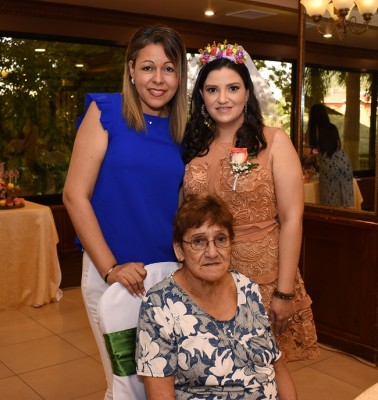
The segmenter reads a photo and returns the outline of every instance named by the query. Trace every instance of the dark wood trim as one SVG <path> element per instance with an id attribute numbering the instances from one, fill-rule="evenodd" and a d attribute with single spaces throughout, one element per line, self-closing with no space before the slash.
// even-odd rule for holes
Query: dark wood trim
<path id="1" fill-rule="evenodd" d="M 339 46 L 332 45 L 332 46 L 311 42 L 306 42 L 306 64 L 311 64 L 323 66 L 330 66 L 334 67 L 360 70 L 366 72 L 378 71 L 378 51 L 360 49 L 356 48 Z"/>
<path id="2" fill-rule="evenodd" d="M 276 35 L 272 33 L 240 28 L 236 32 L 234 27 L 200 23 L 192 21 L 152 16 L 147 14 L 143 15 L 111 10 L 98 9 L 93 7 L 84 7 L 29 0 L 15 0 L 11 2 L 4 0 L 0 0 L 0 25 L 2 32 L 32 34 L 57 37 L 99 40 L 123 46 L 127 45 L 129 36 L 140 27 L 150 24 L 159 23 L 171 26 L 179 31 L 183 36 L 188 48 L 196 49 L 204 45 L 203 41 L 206 37 L 216 40 L 222 41 L 226 38 L 243 41 L 243 45 L 252 44 L 260 50 L 259 55 L 277 54 L 277 57 L 282 57 L 295 59 L 296 36 Z M 271 45 L 267 54 L 266 43 Z"/>
<path id="3" fill-rule="evenodd" d="M 129 36 L 137 29 L 147 24 L 160 23 L 169 25 L 181 32 L 188 49 L 195 50 L 203 46 L 206 40 L 222 41 L 226 38 L 230 41 L 240 42 L 256 58 L 272 57 L 277 60 L 288 61 L 295 61 L 297 57 L 297 36 L 271 33 L 263 31 L 212 24 L 205 24 L 193 21 L 159 17 L 146 14 L 142 15 L 111 10 L 29 0 L 0 0 L 0 24 L 1 34 L 24 35 L 32 35 L 40 37 L 59 38 L 67 40 L 107 43 L 123 46 L 127 45 Z M 325 64 L 339 67 L 354 68 L 361 70 L 378 70 L 378 51 L 369 51 L 361 49 L 323 45 L 306 41 L 306 63 Z"/>
<path id="4" fill-rule="evenodd" d="M 359 340 L 355 338 L 350 340 L 346 338 L 340 337 L 339 331 L 331 332 L 325 332 L 321 324 L 317 323 L 317 331 L 318 339 L 319 343 L 325 344 L 348 354 L 351 354 L 361 358 L 375 365 L 378 365 L 378 351 L 376 346 L 362 344 L 357 341 Z"/>
<path id="5" fill-rule="evenodd" d="M 59 240 L 57 247 L 58 254 L 62 276 L 61 288 L 74 287 L 79 287 L 81 283 L 82 261 L 82 253 L 75 244 L 75 232 L 68 214 L 63 204 L 56 204 L 54 205 L 49 205 L 52 211 L 53 216 L 58 235 Z"/>
<path id="6" fill-rule="evenodd" d="M 317 213 L 305 212 L 303 224 L 303 237 L 300 267 L 307 290 L 313 301 L 312 307 L 320 342 L 378 364 L 378 222 L 352 219 L 352 218 Z"/>
<path id="7" fill-rule="evenodd" d="M 312 220 L 323 221 L 328 223 L 346 226 L 357 227 L 361 229 L 370 229 L 376 231 L 378 230 L 378 221 L 375 220 L 375 216 L 370 213 L 359 213 L 347 211 L 343 211 L 342 209 L 330 208 L 326 206 L 323 207 L 319 205 L 314 206 L 306 205 L 305 210 L 305 218 L 308 220 Z"/>

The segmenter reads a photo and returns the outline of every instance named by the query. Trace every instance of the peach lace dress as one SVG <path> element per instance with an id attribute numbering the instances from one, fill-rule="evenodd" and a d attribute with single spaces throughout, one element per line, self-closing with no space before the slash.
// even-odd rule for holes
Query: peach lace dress
<path id="1" fill-rule="evenodd" d="M 209 153 L 205 156 L 195 158 L 187 165 L 184 180 L 184 196 L 192 194 L 206 195 L 215 194 L 222 198 L 228 205 L 235 219 L 235 240 L 232 250 L 232 268 L 253 280 L 259 285 L 265 307 L 269 311 L 273 291 L 277 287 L 278 269 L 278 243 L 280 228 L 277 218 L 277 207 L 272 174 L 268 164 L 271 146 L 277 129 L 265 127 L 264 132 L 268 147 L 260 153 L 256 162 L 260 165 L 248 175 L 240 175 L 237 181 L 235 192 L 233 188 L 235 177 L 231 171 L 229 150 L 233 147 L 233 143 L 215 142 L 211 144 Z M 289 327 L 284 334 L 276 338 L 282 351 L 286 361 L 303 360 L 316 358 L 319 353 L 315 326 L 311 309 L 311 300 L 305 290 L 298 268 L 295 283 L 295 313 Z"/>

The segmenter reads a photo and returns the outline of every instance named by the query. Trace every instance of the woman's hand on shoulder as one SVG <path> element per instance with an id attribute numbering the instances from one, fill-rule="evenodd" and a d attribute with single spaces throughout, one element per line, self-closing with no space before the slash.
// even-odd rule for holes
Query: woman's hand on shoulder
<path id="1" fill-rule="evenodd" d="M 144 280 L 147 276 L 147 272 L 145 268 L 143 263 L 139 262 L 131 262 L 129 263 L 121 264 L 116 268 L 112 272 L 109 276 L 107 282 L 110 284 L 117 282 L 121 283 L 132 295 L 136 296 L 143 297 L 145 293 L 144 284 Z"/>

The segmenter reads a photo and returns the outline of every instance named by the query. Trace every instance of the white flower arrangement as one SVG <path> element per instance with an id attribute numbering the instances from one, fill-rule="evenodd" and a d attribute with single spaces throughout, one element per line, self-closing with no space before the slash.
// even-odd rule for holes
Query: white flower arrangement
<path id="1" fill-rule="evenodd" d="M 248 159 L 254 156 L 248 154 L 247 148 L 233 148 L 230 150 L 231 156 L 231 162 L 230 160 L 231 168 L 231 172 L 235 177 L 233 188 L 235 192 L 237 181 L 240 175 L 244 174 L 246 175 L 250 173 L 253 169 L 257 168 L 259 164 L 248 161 Z"/>

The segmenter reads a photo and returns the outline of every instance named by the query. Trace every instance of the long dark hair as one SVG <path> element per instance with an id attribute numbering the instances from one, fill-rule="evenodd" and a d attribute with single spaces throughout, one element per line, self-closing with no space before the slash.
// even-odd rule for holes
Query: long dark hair
<path id="1" fill-rule="evenodd" d="M 226 58 L 220 58 L 209 63 L 202 67 L 198 75 L 193 91 L 190 108 L 191 114 L 185 130 L 183 145 L 183 159 L 185 163 L 190 162 L 193 158 L 206 155 L 208 153 L 210 145 L 214 139 L 214 127 L 206 122 L 206 118 L 201 114 L 201 108 L 204 103 L 201 93 L 208 75 L 211 71 L 223 68 L 228 68 L 233 70 L 239 74 L 243 81 L 245 87 L 249 92 L 249 96 L 247 102 L 247 112 L 243 124 L 236 133 L 236 147 L 248 148 L 248 153 L 253 153 L 257 154 L 260 150 L 266 148 L 267 144 L 263 134 L 263 129 L 264 125 L 260 106 L 254 92 L 254 87 L 247 67 L 243 64 L 238 64 Z M 208 117 L 214 125 L 215 123 Z"/>
<path id="2" fill-rule="evenodd" d="M 319 136 L 321 131 L 327 130 L 330 123 L 329 114 L 328 116 L 327 110 L 324 104 L 314 104 L 310 109 L 309 113 L 308 128 L 307 132 L 308 134 L 309 143 L 308 143 L 311 148 L 319 148 Z"/>
<path id="3" fill-rule="evenodd" d="M 319 150 L 320 154 L 330 157 L 340 148 L 341 144 L 338 128 L 334 124 L 330 123 L 325 127 L 323 128 L 319 135 Z"/>

